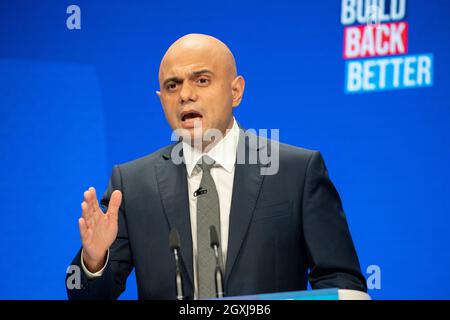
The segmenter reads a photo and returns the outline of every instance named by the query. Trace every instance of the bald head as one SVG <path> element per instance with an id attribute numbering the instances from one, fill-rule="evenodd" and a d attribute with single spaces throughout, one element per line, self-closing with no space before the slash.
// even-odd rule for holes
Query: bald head
<path id="1" fill-rule="evenodd" d="M 222 67 L 224 74 L 233 79 L 237 76 L 237 70 L 235 60 L 233 55 L 229 48 L 223 42 L 216 38 L 205 34 L 189 34 L 180 38 L 173 43 L 166 52 L 161 61 L 159 72 L 159 81 L 161 81 L 162 77 L 170 71 L 169 69 L 175 64 L 185 63 L 188 64 L 200 59 L 205 63 L 217 65 Z"/>
<path id="2" fill-rule="evenodd" d="M 221 41 L 211 36 L 200 34 L 188 34 L 175 41 L 169 48 L 162 59 L 159 71 L 159 76 L 160 89 L 157 93 L 160 98 L 166 118 L 173 129 L 184 129 L 183 137 L 193 136 L 194 126 L 201 125 L 201 132 L 210 129 L 217 129 L 224 133 L 233 126 L 233 108 L 239 105 L 244 91 L 245 82 L 243 77 L 237 75 L 235 59 L 229 48 Z"/>

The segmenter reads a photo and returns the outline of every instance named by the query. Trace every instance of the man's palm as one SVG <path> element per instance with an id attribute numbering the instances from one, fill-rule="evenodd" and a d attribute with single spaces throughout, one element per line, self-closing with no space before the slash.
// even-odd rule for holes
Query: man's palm
<path id="1" fill-rule="evenodd" d="M 85 260 L 89 260 L 91 266 L 96 264 L 100 264 L 105 258 L 105 254 L 116 238 L 118 230 L 118 213 L 122 198 L 121 192 L 117 190 L 112 193 L 107 212 L 103 213 L 99 206 L 96 195 L 95 189 L 91 187 L 89 190 L 84 193 L 84 200 L 81 206 L 82 210 L 82 216 L 79 220 L 79 225 Z"/>

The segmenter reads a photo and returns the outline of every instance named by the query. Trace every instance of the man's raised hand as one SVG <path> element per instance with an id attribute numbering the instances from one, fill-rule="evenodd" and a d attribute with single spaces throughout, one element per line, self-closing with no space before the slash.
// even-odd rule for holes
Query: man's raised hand
<path id="1" fill-rule="evenodd" d="M 89 271 L 94 273 L 98 271 L 104 266 L 108 249 L 112 244 L 116 238 L 118 230 L 118 213 L 122 198 L 122 194 L 119 190 L 115 190 L 111 195 L 107 213 L 103 213 L 99 206 L 97 199 L 95 188 L 91 187 L 84 194 L 84 199 L 81 205 L 82 215 L 79 219 L 79 226 L 83 249 L 83 261 L 85 266 Z"/>

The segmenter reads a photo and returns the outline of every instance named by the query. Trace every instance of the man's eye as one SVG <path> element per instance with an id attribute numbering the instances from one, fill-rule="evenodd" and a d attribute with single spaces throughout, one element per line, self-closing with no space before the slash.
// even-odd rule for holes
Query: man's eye
<path id="1" fill-rule="evenodd" d="M 201 85 L 205 85 L 209 84 L 210 80 L 209 82 L 209 79 L 205 78 L 199 78 L 197 81 L 197 83 Z"/>
<path id="2" fill-rule="evenodd" d="M 172 90 L 176 89 L 177 85 L 176 83 L 169 83 L 168 85 L 167 83 L 166 89 L 168 90 Z"/>

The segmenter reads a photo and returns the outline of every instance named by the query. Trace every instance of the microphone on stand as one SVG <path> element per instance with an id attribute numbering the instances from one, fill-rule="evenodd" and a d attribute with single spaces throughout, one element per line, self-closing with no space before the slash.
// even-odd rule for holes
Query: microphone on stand
<path id="1" fill-rule="evenodd" d="M 219 298 L 223 298 L 224 296 L 223 281 L 223 271 L 221 265 L 222 258 L 222 254 L 220 248 L 220 244 L 217 232 L 216 233 L 216 229 L 212 224 L 210 227 L 210 235 L 211 247 L 214 251 L 216 262 L 215 274 L 214 275 L 216 291 L 216 297 Z"/>
<path id="2" fill-rule="evenodd" d="M 176 229 L 172 228 L 170 231 L 169 237 L 169 241 L 170 249 L 173 253 L 175 258 L 176 269 L 175 276 L 175 282 L 176 288 L 177 300 L 182 300 L 185 298 L 183 288 L 183 284 L 180 269 L 180 259 L 179 255 L 180 249 L 180 238 L 178 233 Z"/>

